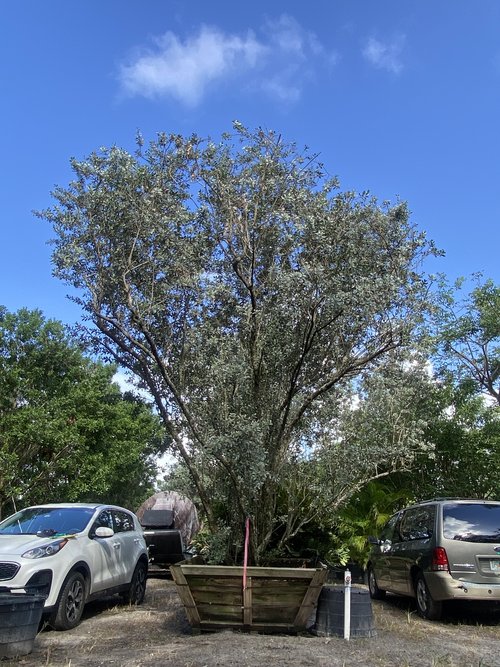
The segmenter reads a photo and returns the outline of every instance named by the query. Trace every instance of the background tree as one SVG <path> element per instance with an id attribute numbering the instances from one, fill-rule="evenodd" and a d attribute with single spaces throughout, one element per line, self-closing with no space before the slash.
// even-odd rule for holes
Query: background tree
<path id="1" fill-rule="evenodd" d="M 435 381 L 428 405 L 429 410 L 427 437 L 435 446 L 432 457 L 420 458 L 414 475 L 406 479 L 418 499 L 435 496 L 500 497 L 499 475 L 500 470 L 500 288 L 490 280 L 484 280 L 477 274 L 472 281 L 472 288 L 467 294 L 466 287 L 471 284 L 460 278 L 453 286 L 442 276 L 434 297 L 432 342 L 434 347 Z"/>
<path id="2" fill-rule="evenodd" d="M 154 456 L 162 449 L 161 429 L 149 406 L 129 395 L 122 396 L 119 387 L 111 381 L 116 368 L 94 362 L 84 356 L 80 347 L 68 338 L 61 322 L 45 319 L 40 311 L 21 310 L 14 314 L 0 307 L 0 509 L 40 502 L 100 500 L 120 502 L 134 509 L 150 492 L 155 474 Z"/>
<path id="3" fill-rule="evenodd" d="M 460 279 L 451 287 L 443 276 L 436 296 L 434 314 L 435 337 L 438 362 L 438 371 L 444 379 L 451 377 L 457 382 L 463 379 L 474 381 L 477 390 L 492 398 L 500 406 L 500 287 L 494 284 L 492 280 L 482 281 L 478 274 L 475 278 L 475 286 L 469 294 L 463 295 L 463 290 L 466 284 L 465 279 Z"/>
<path id="4" fill-rule="evenodd" d="M 427 353 L 434 363 L 434 374 L 427 387 L 423 387 L 417 402 L 423 430 L 420 431 L 427 446 L 417 451 L 413 465 L 390 474 L 386 482 L 397 491 L 396 497 L 388 494 L 390 512 L 400 508 L 402 497 L 405 503 L 439 497 L 500 498 L 500 408 L 498 404 L 498 369 L 500 358 L 500 291 L 491 280 L 482 281 L 477 275 L 470 293 L 464 293 L 466 284 L 462 278 L 452 287 L 443 276 L 436 290 L 432 336 L 426 339 L 434 348 Z M 338 555 L 363 561 L 363 554 L 369 553 L 363 540 L 369 532 L 364 524 L 369 521 L 370 513 L 362 510 L 367 501 L 377 508 L 377 498 L 370 491 L 380 489 L 377 484 L 360 491 L 340 514 L 333 535 L 340 540 L 335 548 Z"/>
<path id="5" fill-rule="evenodd" d="M 338 434 L 349 433 L 331 444 L 338 479 L 342 469 L 342 455 L 349 453 L 349 442 L 360 440 L 368 445 L 371 455 L 367 461 L 368 469 L 376 460 L 375 453 L 393 448 L 407 458 L 392 469 L 379 460 L 378 468 L 379 477 L 358 490 L 350 500 L 336 512 L 320 512 L 307 531 L 322 540 L 322 553 L 333 562 L 366 561 L 370 548 L 366 539 L 368 534 L 376 534 L 390 514 L 409 503 L 436 497 L 500 498 L 500 414 L 496 373 L 499 352 L 498 337 L 500 329 L 499 291 L 491 281 L 476 282 L 470 294 L 463 296 L 464 280 L 451 287 L 443 277 L 436 291 L 433 336 L 423 335 L 423 351 L 398 368 L 407 378 L 382 371 L 386 365 L 368 375 L 366 385 L 356 396 L 359 406 L 346 412 L 339 422 Z M 362 470 L 364 449 L 362 445 L 352 448 L 354 460 L 361 458 Z M 338 498 L 332 484 L 328 503 L 333 509 Z M 399 447 L 400 438 L 413 441 L 414 447 Z M 431 376 L 431 366 L 426 359 L 435 361 L 435 373 Z M 320 519 L 334 514 L 332 524 Z M 321 474 L 328 464 L 317 467 Z"/>
<path id="6" fill-rule="evenodd" d="M 401 486 L 408 488 L 415 500 L 438 497 L 500 498 L 500 407 L 486 403 L 484 397 L 477 389 L 477 384 L 472 380 L 463 380 L 454 384 L 450 381 L 436 385 L 430 397 L 428 427 L 425 435 L 433 445 L 431 456 L 421 456 L 417 458 L 415 469 L 411 474 L 399 478 Z"/>
<path id="7" fill-rule="evenodd" d="M 105 149 L 83 161 L 71 160 L 75 177 L 68 187 L 55 189 L 56 206 L 40 214 L 52 223 L 55 231 L 54 269 L 57 276 L 77 289 L 77 298 L 89 322 L 81 335 L 130 371 L 152 395 L 174 447 L 192 477 L 211 531 L 225 527 L 229 545 L 239 543 L 245 516 L 253 517 L 252 548 L 258 562 L 278 531 L 277 504 L 293 457 L 329 436 L 341 388 L 366 369 L 373 368 L 392 351 L 406 345 L 425 304 L 426 285 L 419 263 L 433 249 L 411 223 L 405 204 L 380 205 L 366 194 L 342 193 L 309 151 L 301 152 L 272 132 L 249 132 L 236 123 L 236 136 L 224 136 L 220 144 L 191 137 L 159 135 L 145 151 L 141 137 L 135 156 L 119 148 Z"/>

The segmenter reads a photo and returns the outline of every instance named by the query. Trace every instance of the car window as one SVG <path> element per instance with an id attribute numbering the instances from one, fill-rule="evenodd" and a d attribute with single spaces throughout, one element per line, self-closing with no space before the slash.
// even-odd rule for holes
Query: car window
<path id="1" fill-rule="evenodd" d="M 428 539 L 434 533 L 435 509 L 435 505 L 426 505 L 424 506 L 411 508 L 405 511 L 402 518 L 400 529 L 401 537 L 403 541 L 407 541 L 423 539 Z"/>
<path id="2" fill-rule="evenodd" d="M 132 516 L 126 512 L 122 511 L 114 510 L 113 512 L 115 527 L 115 532 L 126 532 L 134 530 L 134 522 Z"/>
<path id="3" fill-rule="evenodd" d="M 399 540 L 399 532 L 398 528 L 400 516 L 400 513 L 399 513 L 390 518 L 382 530 L 380 537 L 380 541 L 389 541 L 391 542 Z"/>
<path id="4" fill-rule="evenodd" d="M 443 507 L 443 534 L 444 538 L 472 542 L 500 542 L 500 504 L 488 503 L 446 503 Z"/>
<path id="5" fill-rule="evenodd" d="M 94 530 L 100 527 L 105 527 L 109 528 L 114 529 L 113 524 L 112 515 L 110 510 L 102 510 L 96 519 L 93 526 L 93 530 Z"/>
<path id="6" fill-rule="evenodd" d="M 80 507 L 65 508 L 57 507 L 34 507 L 22 510 L 8 518 L 0 524 L 0 533 L 7 534 L 31 534 L 49 536 L 80 532 L 85 529 L 93 514 L 92 508 Z"/>

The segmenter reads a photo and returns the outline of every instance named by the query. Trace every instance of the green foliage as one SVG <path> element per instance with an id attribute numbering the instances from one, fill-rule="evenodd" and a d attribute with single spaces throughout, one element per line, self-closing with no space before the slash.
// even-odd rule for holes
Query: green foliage
<path id="1" fill-rule="evenodd" d="M 336 518 L 334 531 L 331 537 L 330 548 L 325 557 L 331 562 L 335 564 L 345 565 L 349 562 L 355 562 L 365 568 L 371 550 L 367 540 L 370 535 L 377 536 L 391 515 L 410 501 L 409 491 L 390 481 L 374 481 L 369 483 L 349 501 L 347 505 L 340 510 Z"/>
<path id="2" fill-rule="evenodd" d="M 417 499 L 441 496 L 484 497 L 500 497 L 500 414 L 499 410 L 500 330 L 500 289 L 490 280 L 482 281 L 481 276 L 475 276 L 469 293 L 465 293 L 466 283 L 462 278 L 452 286 L 442 276 L 434 297 L 432 339 L 437 380 L 428 394 L 426 439 L 434 446 L 429 455 L 418 456 L 413 474 L 400 477 L 400 483 L 407 485 Z"/>
<path id="3" fill-rule="evenodd" d="M 188 470 L 182 463 L 176 462 L 169 466 L 168 471 L 158 485 L 160 491 L 175 491 L 187 497 L 192 500 L 196 501 L 195 504 L 199 502 L 199 498 L 196 497 L 196 487 L 194 486 Z"/>
<path id="4" fill-rule="evenodd" d="M 434 315 L 436 350 L 439 363 L 438 370 L 449 381 L 451 375 L 456 383 L 466 379 L 475 383 L 477 390 L 491 397 L 500 405 L 500 287 L 495 285 L 491 280 L 481 281 L 481 276 L 475 276 L 475 286 L 468 295 L 463 296 L 464 282 L 463 278 L 451 287 L 443 277 L 435 299 Z"/>
<path id="5" fill-rule="evenodd" d="M 202 528 L 191 541 L 191 546 L 195 554 L 203 557 L 203 560 L 208 564 L 231 564 L 239 554 L 234 554 L 231 544 L 231 531 L 228 525 L 219 524 L 216 530 L 212 531 Z M 238 552 L 242 550 L 241 543 L 236 550 Z"/>
<path id="6" fill-rule="evenodd" d="M 313 457 L 290 470 L 291 490 L 285 505 L 283 525 L 299 527 L 302 535 L 297 530 L 291 531 L 294 549 L 299 552 L 304 548 L 313 549 L 336 564 L 354 560 L 363 563 L 367 553 L 366 538 L 395 506 L 414 493 L 407 480 L 402 484 L 402 471 L 412 471 L 415 465 L 433 454 L 433 446 L 428 437 L 427 430 L 430 422 L 429 407 L 434 387 L 424 358 L 415 352 L 409 360 L 394 353 L 374 371 L 364 374 L 351 388 L 337 410 L 337 417 L 331 426 L 331 437 L 319 440 Z M 306 513 L 296 499 L 309 503 Z M 309 524 L 303 524 L 304 516 L 309 517 Z M 302 496 L 296 491 L 301 484 Z"/>
<path id="7" fill-rule="evenodd" d="M 331 496 L 327 499 L 331 507 L 342 504 L 368 481 L 387 476 L 395 471 L 411 468 L 416 456 L 432 449 L 425 432 L 427 427 L 427 402 L 433 386 L 426 367 L 425 358 L 415 352 L 410 358 L 393 353 L 374 371 L 364 373 L 352 388 L 350 394 L 339 410 L 336 429 L 332 428 L 330 433 L 335 433 L 335 438 L 330 437 L 319 450 L 320 472 L 329 471 Z M 357 471 L 357 486 L 353 487 L 352 480 L 353 468 Z"/>
<path id="8" fill-rule="evenodd" d="M 434 446 L 431 457 L 420 457 L 411 476 L 404 477 L 402 482 L 408 484 L 417 500 L 441 496 L 481 498 L 500 498 L 500 408 L 487 404 L 482 395 L 477 393 L 477 384 L 472 380 L 465 380 L 455 385 L 451 383 L 436 386 L 433 395 L 431 408 L 435 416 L 429 420 L 427 436 Z"/>
<path id="9" fill-rule="evenodd" d="M 90 361 L 67 335 L 61 323 L 45 319 L 39 311 L 21 310 L 17 313 L 10 313 L 3 307 L 0 311 L 0 508 L 12 508 L 13 500 L 23 505 L 39 502 L 102 500 L 119 502 L 133 508 L 149 493 L 154 477 L 153 455 L 162 447 L 160 424 L 147 406 L 130 396 L 123 396 L 112 380 L 115 368 Z"/>
<path id="10" fill-rule="evenodd" d="M 427 284 L 419 270 L 421 260 L 434 249 L 410 222 L 405 204 L 380 204 L 367 194 L 342 192 L 309 151 L 301 152 L 272 132 L 250 131 L 235 123 L 235 135 L 225 135 L 218 144 L 195 136 L 160 135 L 145 149 L 141 140 L 135 156 L 116 146 L 71 162 L 76 177 L 67 187 L 54 190 L 55 206 L 40 214 L 53 224 L 55 234 L 53 259 L 56 276 L 78 289 L 78 299 L 91 325 L 81 331 L 82 338 L 135 374 L 153 397 L 179 458 L 188 469 L 212 533 L 221 525 L 229 528 L 228 550 L 239 544 L 246 515 L 253 517 L 252 554 L 256 562 L 277 538 L 284 543 L 317 513 L 316 486 L 305 488 L 311 472 L 302 467 L 294 498 L 290 491 L 295 461 L 316 457 L 317 444 L 334 441 L 339 406 L 353 379 L 374 368 L 394 351 L 407 345 L 425 307 Z M 344 498 L 367 479 L 353 466 L 345 474 Z M 285 495 L 289 506 L 300 508 L 291 525 L 283 525 L 279 505 Z M 362 458 L 368 462 L 372 453 L 367 443 Z M 389 468 L 402 458 L 398 452 L 396 461 L 383 458 Z M 320 484 L 327 488 L 331 478 L 324 474 Z"/>

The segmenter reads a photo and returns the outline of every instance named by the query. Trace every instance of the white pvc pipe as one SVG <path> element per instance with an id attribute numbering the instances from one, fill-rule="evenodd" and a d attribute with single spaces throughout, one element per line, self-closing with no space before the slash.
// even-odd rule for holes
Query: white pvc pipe
<path id="1" fill-rule="evenodd" d="M 346 568 L 344 575 L 344 639 L 348 640 L 350 639 L 351 605 L 351 575 L 350 571 Z"/>

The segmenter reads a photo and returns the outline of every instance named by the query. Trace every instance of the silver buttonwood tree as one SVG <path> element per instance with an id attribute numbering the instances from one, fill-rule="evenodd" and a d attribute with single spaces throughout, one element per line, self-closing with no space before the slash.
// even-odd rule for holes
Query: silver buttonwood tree
<path id="1" fill-rule="evenodd" d="M 160 135 L 146 147 L 140 136 L 135 155 L 120 148 L 101 149 L 82 161 L 72 160 L 74 181 L 54 191 L 55 205 L 40 214 L 52 223 L 55 233 L 53 261 L 56 275 L 74 288 L 86 318 L 83 334 L 139 379 L 152 396 L 178 455 L 189 469 L 210 528 L 215 531 L 222 516 L 235 542 L 247 515 L 253 516 L 252 555 L 258 563 L 272 540 L 276 524 L 276 502 L 284 479 L 289 479 L 290 458 L 322 439 L 331 425 L 341 387 L 406 343 L 425 303 L 426 284 L 419 263 L 433 248 L 413 226 L 404 203 L 379 205 L 371 196 L 342 192 L 307 148 L 302 152 L 273 132 L 249 131 L 236 123 L 234 135 L 224 135 L 219 143 L 200 138 Z"/>

